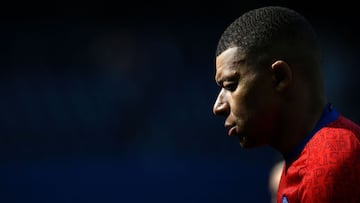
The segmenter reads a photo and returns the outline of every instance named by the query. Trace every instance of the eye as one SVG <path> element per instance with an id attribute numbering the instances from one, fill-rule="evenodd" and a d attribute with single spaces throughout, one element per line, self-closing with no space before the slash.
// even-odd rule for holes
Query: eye
<path id="1" fill-rule="evenodd" d="M 233 91 L 236 90 L 237 86 L 237 82 L 229 81 L 224 81 L 223 84 L 223 88 L 229 91 Z"/>

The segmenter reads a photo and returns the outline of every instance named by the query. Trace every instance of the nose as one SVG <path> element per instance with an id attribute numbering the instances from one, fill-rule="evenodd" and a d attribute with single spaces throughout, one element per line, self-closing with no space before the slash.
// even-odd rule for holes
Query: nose
<path id="1" fill-rule="evenodd" d="M 221 116 L 225 116 L 229 114 L 230 109 L 229 104 L 226 100 L 225 95 L 224 96 L 223 91 L 221 91 L 218 96 L 213 107 L 213 113 L 216 115 Z"/>

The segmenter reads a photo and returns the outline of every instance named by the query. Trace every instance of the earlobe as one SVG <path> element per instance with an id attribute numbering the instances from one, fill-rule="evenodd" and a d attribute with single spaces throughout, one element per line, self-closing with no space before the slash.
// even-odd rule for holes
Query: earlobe
<path id="1" fill-rule="evenodd" d="M 271 66 L 271 67 L 273 74 L 273 80 L 276 90 L 280 91 L 284 91 L 289 86 L 292 81 L 292 71 L 290 66 L 289 65 L 289 64 L 282 60 L 276 60 Z"/>

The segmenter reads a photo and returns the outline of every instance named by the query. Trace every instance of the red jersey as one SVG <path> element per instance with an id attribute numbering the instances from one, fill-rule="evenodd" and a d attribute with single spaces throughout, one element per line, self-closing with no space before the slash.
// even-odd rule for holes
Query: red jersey
<path id="1" fill-rule="evenodd" d="M 292 157 L 285 157 L 285 165 L 281 177 L 277 195 L 277 203 L 284 203 L 360 203 L 360 127 L 356 124 L 343 116 L 338 114 L 334 108 L 328 106 L 318 124 L 310 136 L 295 151 Z"/>

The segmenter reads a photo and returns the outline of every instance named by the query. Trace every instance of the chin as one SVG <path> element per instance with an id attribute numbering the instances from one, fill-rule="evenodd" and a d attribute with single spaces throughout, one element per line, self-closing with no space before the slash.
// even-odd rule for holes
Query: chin
<path id="1" fill-rule="evenodd" d="M 239 142 L 240 146 L 243 148 L 248 149 L 258 147 L 256 145 L 252 145 L 246 142 Z"/>
<path id="2" fill-rule="evenodd" d="M 244 137 L 240 136 L 239 137 L 239 143 L 242 148 L 251 148 L 253 147 L 249 141 L 249 139 L 247 137 L 243 136 Z"/>
<path id="3" fill-rule="evenodd" d="M 258 143 L 254 142 L 255 141 L 247 138 L 239 138 L 239 143 L 242 148 L 254 148 L 263 146 L 263 145 Z"/>

